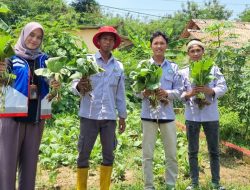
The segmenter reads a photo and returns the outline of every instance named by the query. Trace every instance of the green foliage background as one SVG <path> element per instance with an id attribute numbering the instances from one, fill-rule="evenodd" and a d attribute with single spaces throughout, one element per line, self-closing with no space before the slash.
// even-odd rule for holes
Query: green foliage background
<path id="1" fill-rule="evenodd" d="M 157 30 L 165 32 L 170 38 L 169 48 L 166 53 L 166 57 L 171 60 L 176 62 L 181 69 L 184 66 L 186 61 L 185 44 L 186 40 L 178 39 L 188 21 L 192 18 L 221 19 L 228 19 L 232 13 L 223 6 L 216 0 L 211 0 L 201 6 L 193 2 L 188 2 L 183 8 L 172 15 L 166 14 L 166 17 L 160 19 L 143 21 L 130 15 L 123 17 L 110 13 L 104 15 L 97 3 L 95 11 L 87 11 L 92 9 L 88 9 L 84 12 L 78 11 L 77 3 L 74 8 L 66 4 L 61 0 L 53 0 L 49 1 L 43 0 L 1 0 L 12 11 L 6 14 L 0 11 L 0 18 L 13 29 L 15 42 L 23 26 L 30 21 L 39 21 L 44 27 L 46 32 L 43 44 L 43 50 L 51 56 L 67 56 L 69 65 L 74 64 L 78 57 L 88 52 L 86 45 L 78 37 L 73 35 L 72 31 L 81 25 L 85 26 L 94 25 L 119 25 L 118 30 L 120 34 L 127 36 L 133 43 L 133 47 L 120 50 L 116 50 L 112 53 L 124 64 L 126 77 L 126 89 L 128 110 L 127 129 L 125 133 L 118 136 L 118 145 L 116 151 L 116 159 L 115 168 L 113 176 L 117 185 L 117 189 L 142 189 L 142 178 L 131 187 L 124 187 L 120 182 L 124 180 L 124 176 L 127 168 L 132 168 L 141 171 L 141 137 L 142 133 L 140 123 L 140 101 L 135 97 L 131 87 L 132 81 L 128 77 L 131 72 L 135 70 L 139 61 L 150 57 L 151 53 L 149 44 L 149 40 L 151 33 Z M 207 32 L 218 36 L 218 42 L 212 44 L 206 53 L 216 57 L 216 63 L 221 69 L 227 81 L 229 90 L 225 96 L 220 100 L 221 126 L 221 137 L 232 142 L 249 148 L 250 137 L 249 133 L 250 117 L 250 78 L 249 71 L 250 61 L 249 57 L 250 53 L 250 48 L 249 44 L 237 49 L 229 47 L 221 47 L 221 36 L 228 26 L 218 24 L 207 29 Z M 55 169 L 62 166 L 69 166 L 73 168 L 76 166 L 77 150 L 77 143 L 79 131 L 79 119 L 77 115 L 79 104 L 79 97 L 74 96 L 70 91 L 70 86 L 69 81 L 65 78 L 62 91 L 62 101 L 53 103 L 53 118 L 47 121 L 40 150 L 40 162 L 43 167 L 50 170 L 54 174 Z M 178 160 L 180 172 L 179 181 L 177 185 L 179 189 L 184 189 L 187 184 L 188 171 L 187 150 L 187 144 L 184 132 L 178 131 Z M 164 184 L 163 173 L 164 158 L 163 149 L 159 139 L 156 144 L 156 155 L 154 165 L 154 170 L 156 181 L 159 187 Z M 91 165 L 94 167 L 101 163 L 101 147 L 98 141 L 91 155 Z M 249 9 L 246 9 L 238 19 L 244 21 L 249 21 Z M 182 103 L 175 103 L 178 107 L 182 107 Z M 128 162 L 128 152 L 132 153 L 130 154 Z M 203 160 L 202 155 L 198 160 Z M 207 187 L 205 183 L 204 190 Z"/>

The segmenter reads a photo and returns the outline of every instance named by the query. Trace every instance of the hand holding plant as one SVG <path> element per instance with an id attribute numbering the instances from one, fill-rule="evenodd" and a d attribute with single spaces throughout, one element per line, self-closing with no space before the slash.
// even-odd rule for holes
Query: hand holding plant
<path id="1" fill-rule="evenodd" d="M 50 80 L 50 84 L 51 90 L 50 88 L 50 93 L 47 98 L 50 101 L 54 98 L 56 97 L 56 100 L 59 100 L 61 96 L 60 93 L 60 89 L 59 91 L 60 84 L 63 80 L 63 78 L 65 75 L 69 76 L 70 72 L 69 70 L 65 68 L 66 64 L 66 57 L 53 57 L 55 58 L 50 58 L 47 60 L 46 61 L 47 68 L 40 68 L 36 70 L 35 69 L 35 74 L 39 76 L 43 76 L 48 78 Z"/>
<path id="2" fill-rule="evenodd" d="M 190 91 L 186 92 L 186 93 L 185 97 L 187 101 L 189 99 L 192 97 L 197 95 L 198 91 L 197 92 L 196 87 L 192 88 Z"/>
<path id="3" fill-rule="evenodd" d="M 162 68 L 157 66 L 158 65 L 153 64 L 148 61 L 142 61 L 138 66 L 136 70 L 130 73 L 130 78 L 132 78 L 134 82 L 131 87 L 137 93 L 141 93 L 145 96 L 143 97 L 149 98 L 150 103 L 154 109 L 155 108 L 156 108 L 160 101 L 165 104 L 167 104 L 168 100 L 163 95 L 164 92 L 159 88 L 160 86 L 160 81 L 162 74 Z"/>
<path id="4" fill-rule="evenodd" d="M 206 86 L 209 82 L 215 79 L 215 77 L 211 74 L 211 70 L 214 64 L 213 59 L 208 57 L 204 57 L 201 60 L 192 62 L 190 68 L 190 78 L 192 83 L 197 86 L 193 89 L 193 94 L 191 95 L 196 95 L 195 102 L 196 103 L 198 104 L 199 109 L 202 109 L 204 106 L 212 104 L 206 99 L 206 95 L 213 95 L 214 93 L 214 91 L 210 88 Z"/>
<path id="5" fill-rule="evenodd" d="M 85 95 L 87 92 L 92 91 L 92 87 L 90 81 L 88 77 L 82 77 L 77 85 L 77 89 L 80 93 L 81 95 Z"/>
<path id="6" fill-rule="evenodd" d="M 7 69 L 7 64 L 3 62 L 0 62 L 0 112 L 4 112 L 5 110 L 5 98 L 8 86 L 16 79 L 16 75 L 13 74 L 8 72 Z"/>
<path id="7" fill-rule="evenodd" d="M 8 64 L 4 62 L 4 59 L 14 55 L 14 52 L 12 46 L 12 41 L 13 43 L 12 36 L 12 32 L 6 23 L 1 19 L 0 20 L 0 64 L 0 112 L 4 112 L 5 110 L 5 98 L 8 85 L 9 85 L 15 80 L 16 76 L 16 75 L 13 74 L 8 72 L 7 65 Z"/>
<path id="8" fill-rule="evenodd" d="M 152 91 L 150 90 L 144 89 L 142 92 L 143 96 L 147 98 L 152 94 Z"/>
<path id="9" fill-rule="evenodd" d="M 159 88 L 156 90 L 156 93 L 157 99 L 166 105 L 169 103 L 169 100 L 167 99 L 168 95 L 167 91 L 163 89 Z"/>
<path id="10" fill-rule="evenodd" d="M 87 56 L 77 59 L 75 67 L 76 72 L 69 78 L 74 79 L 80 79 L 79 84 L 78 82 L 77 87 L 81 95 L 82 96 L 83 96 L 88 92 L 92 91 L 92 88 L 89 77 L 94 74 L 101 73 L 99 72 L 104 72 L 105 70 L 98 66 L 93 56 L 89 56 L 85 55 Z"/>
<path id="11" fill-rule="evenodd" d="M 213 89 L 208 87 L 209 86 L 198 86 L 195 88 L 197 92 L 200 92 L 206 94 L 204 95 L 209 95 L 210 96 L 214 95 L 214 90 Z"/>
<path id="12" fill-rule="evenodd" d="M 60 100 L 60 96 L 59 93 L 61 85 L 61 84 L 60 82 L 55 80 L 56 79 L 52 79 L 50 82 L 50 89 L 51 89 L 50 93 L 47 97 L 47 98 L 50 102 L 55 96 L 57 99 L 58 100 Z"/>

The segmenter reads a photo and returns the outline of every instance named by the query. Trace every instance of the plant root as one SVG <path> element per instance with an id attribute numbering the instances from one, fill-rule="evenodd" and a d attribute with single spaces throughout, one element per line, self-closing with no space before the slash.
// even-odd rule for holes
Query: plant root
<path id="1" fill-rule="evenodd" d="M 86 93 L 92 91 L 93 90 L 92 87 L 91 83 L 88 77 L 81 77 L 86 81 L 87 81 L 86 87 L 85 85 L 84 88 L 80 90 L 80 93 L 82 97 L 85 96 Z M 91 94 L 90 95 L 91 97 Z"/>
<path id="2" fill-rule="evenodd" d="M 197 98 L 193 101 L 198 105 L 199 109 L 202 109 L 206 106 L 212 104 L 206 99 Z"/>

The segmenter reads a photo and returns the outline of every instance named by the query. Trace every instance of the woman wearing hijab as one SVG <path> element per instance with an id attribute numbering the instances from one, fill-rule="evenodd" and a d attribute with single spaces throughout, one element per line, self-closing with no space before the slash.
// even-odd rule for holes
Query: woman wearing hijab
<path id="1" fill-rule="evenodd" d="M 51 103 L 46 99 L 49 92 L 49 86 L 48 82 L 45 78 L 36 76 L 33 70 L 45 67 L 45 60 L 48 58 L 40 49 L 44 35 L 43 27 L 39 23 L 33 22 L 29 22 L 23 29 L 14 49 L 16 54 L 10 58 L 7 67 L 8 71 L 16 75 L 16 78 L 13 83 L 6 88 L 5 109 L 3 113 L 0 113 L 0 190 L 11 190 L 15 189 L 16 179 L 16 173 L 18 169 L 18 190 L 34 190 L 35 186 L 36 170 L 40 144 L 42 136 L 45 119 L 51 117 Z M 56 80 L 51 83 L 52 88 L 58 88 L 59 84 Z M 3 67 L 0 67 L 0 73 L 4 71 Z"/>

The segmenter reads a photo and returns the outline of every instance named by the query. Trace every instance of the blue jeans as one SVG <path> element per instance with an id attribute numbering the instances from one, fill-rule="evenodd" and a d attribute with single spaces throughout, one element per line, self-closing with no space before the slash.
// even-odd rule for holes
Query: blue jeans
<path id="1" fill-rule="evenodd" d="M 208 150 L 210 158 L 210 167 L 212 178 L 212 183 L 220 184 L 219 183 L 220 178 L 219 151 L 219 122 L 217 121 L 202 122 L 188 121 L 187 119 L 186 124 L 187 131 L 188 147 L 189 162 L 190 168 L 190 173 L 191 179 L 193 184 L 198 184 L 199 182 L 199 173 L 198 162 L 199 142 L 199 138 L 200 130 L 201 126 L 203 126 L 204 132 L 205 134 L 208 147 Z"/>

